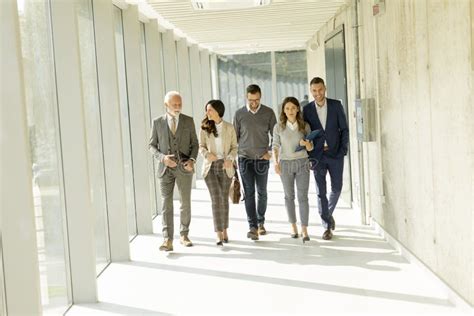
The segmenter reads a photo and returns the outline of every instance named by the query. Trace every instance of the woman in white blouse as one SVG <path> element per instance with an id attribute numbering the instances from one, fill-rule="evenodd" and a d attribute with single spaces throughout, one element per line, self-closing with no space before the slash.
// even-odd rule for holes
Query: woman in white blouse
<path id="1" fill-rule="evenodd" d="M 229 241 L 227 231 L 229 223 L 229 193 L 231 181 L 235 171 L 233 162 L 235 161 L 237 154 L 237 140 L 235 130 L 232 124 L 222 119 L 225 111 L 225 105 L 219 100 L 209 100 L 205 106 L 206 116 L 202 122 L 200 135 L 199 150 L 204 159 L 202 174 L 211 196 L 214 227 L 217 237 L 216 245 L 221 246 Z"/>

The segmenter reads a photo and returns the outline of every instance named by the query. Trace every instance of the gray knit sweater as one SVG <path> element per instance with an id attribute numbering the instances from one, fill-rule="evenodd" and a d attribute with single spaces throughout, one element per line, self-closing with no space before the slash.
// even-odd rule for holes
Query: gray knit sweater
<path id="1" fill-rule="evenodd" d="M 276 123 L 276 119 L 274 111 L 269 107 L 261 104 L 257 113 L 253 114 L 245 106 L 236 111 L 234 118 L 234 125 L 236 132 L 238 144 L 238 156 L 252 159 L 258 159 L 266 153 L 271 150 L 271 142 L 268 136 L 273 134 L 273 128 Z"/>
<path id="2" fill-rule="evenodd" d="M 306 158 L 309 156 L 306 150 L 303 150 L 295 152 L 296 147 L 299 145 L 300 140 L 304 138 L 311 131 L 308 123 L 305 123 L 305 128 L 306 132 L 303 133 L 297 129 L 293 130 L 286 126 L 283 128 L 280 123 L 275 125 L 273 133 L 273 148 L 280 148 L 279 159 L 282 160 L 292 160 Z"/>

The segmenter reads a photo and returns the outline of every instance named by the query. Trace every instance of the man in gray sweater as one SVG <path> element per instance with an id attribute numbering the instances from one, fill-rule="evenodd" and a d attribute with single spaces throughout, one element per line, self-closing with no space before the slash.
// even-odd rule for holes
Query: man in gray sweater
<path id="1" fill-rule="evenodd" d="M 249 231 L 246 236 L 253 240 L 258 240 L 258 236 L 266 234 L 264 224 L 267 205 L 267 188 L 268 172 L 271 155 L 271 142 L 270 137 L 273 133 L 273 128 L 276 123 L 276 118 L 274 112 L 271 108 L 260 103 L 261 95 L 261 91 L 259 85 L 251 84 L 246 88 L 247 105 L 236 111 L 234 118 L 234 125 L 236 132 L 238 144 L 239 168 L 244 190 L 245 198 L 245 205 L 249 227 Z M 258 202 L 255 201 L 255 187 L 257 187 L 258 198 Z"/>

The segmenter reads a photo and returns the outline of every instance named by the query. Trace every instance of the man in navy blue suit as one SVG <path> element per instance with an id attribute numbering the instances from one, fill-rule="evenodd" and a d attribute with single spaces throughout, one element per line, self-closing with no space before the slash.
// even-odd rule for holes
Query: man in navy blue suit
<path id="1" fill-rule="evenodd" d="M 332 99 L 326 98 L 325 94 L 326 90 L 324 80 L 318 77 L 314 77 L 310 83 L 310 92 L 315 99 L 303 108 L 303 115 L 304 119 L 310 126 L 312 130 L 323 129 L 322 137 L 317 138 L 314 145 L 314 150 L 309 153 L 317 188 L 319 212 L 322 220 L 322 224 L 325 229 L 322 238 L 329 241 L 333 236 L 332 232 L 335 228 L 335 221 L 332 214 L 335 208 L 342 189 L 343 181 L 344 156 L 348 153 L 348 149 L 349 131 L 346 118 L 343 107 L 340 101 Z M 327 172 L 329 172 L 331 183 L 331 193 L 328 201 L 327 195 L 326 178 Z"/>

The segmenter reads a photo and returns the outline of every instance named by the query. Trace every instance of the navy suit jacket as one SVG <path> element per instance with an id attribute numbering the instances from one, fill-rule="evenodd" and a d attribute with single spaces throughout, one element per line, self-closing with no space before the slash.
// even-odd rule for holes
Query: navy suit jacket
<path id="1" fill-rule="evenodd" d="M 314 150 L 309 152 L 310 158 L 317 161 L 321 161 L 325 140 L 329 147 L 328 151 L 323 153 L 331 158 L 342 158 L 347 154 L 349 137 L 349 131 L 347 122 L 343 107 L 340 101 L 332 99 L 326 98 L 327 102 L 327 115 L 326 128 L 320 137 L 315 140 L 314 146 Z M 314 101 L 312 101 L 303 108 L 303 118 L 310 126 L 311 130 L 319 129 L 323 130 L 322 125 L 317 114 Z"/>

